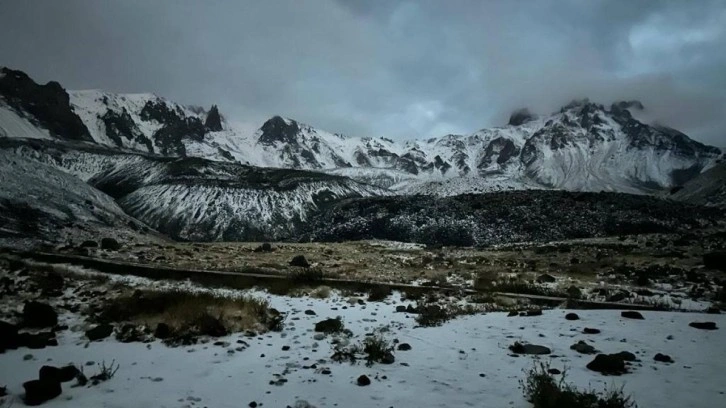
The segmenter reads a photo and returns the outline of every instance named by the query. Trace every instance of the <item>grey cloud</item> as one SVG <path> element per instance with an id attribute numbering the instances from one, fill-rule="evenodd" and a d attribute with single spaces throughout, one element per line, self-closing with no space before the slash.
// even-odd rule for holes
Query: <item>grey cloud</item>
<path id="1" fill-rule="evenodd" d="M 57 79 L 70 88 L 101 88 L 122 92 L 154 92 L 183 103 L 207 105 L 217 102 L 227 117 L 258 126 L 269 116 L 280 113 L 331 131 L 361 136 L 382 135 L 398 138 L 428 137 L 449 133 L 463 133 L 505 123 L 509 111 L 525 105 L 541 113 L 553 111 L 571 99 L 585 97 L 605 103 L 622 99 L 642 99 L 651 116 L 700 140 L 722 146 L 726 145 L 726 45 L 726 6 L 723 2 L 566 0 L 536 1 L 385 1 L 381 0 L 167 1 L 34 1 L 0 3 L 0 64 L 23 69 L 40 80 Z"/>

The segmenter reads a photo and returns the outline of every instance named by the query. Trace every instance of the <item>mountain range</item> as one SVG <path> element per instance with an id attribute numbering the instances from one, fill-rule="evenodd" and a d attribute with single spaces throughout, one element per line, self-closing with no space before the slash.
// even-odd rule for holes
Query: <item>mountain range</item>
<path id="1" fill-rule="evenodd" d="M 47 165 L 83 182 L 112 199 L 124 213 L 176 239 L 204 240 L 289 239 L 314 215 L 342 200 L 420 194 L 440 197 L 511 190 L 558 190 L 663 195 L 683 189 L 671 197 L 688 199 L 686 186 L 692 180 L 724 175 L 714 170 L 722 160 L 722 150 L 693 140 L 677 130 L 641 120 L 647 110 L 639 101 L 623 101 L 605 105 L 579 99 L 548 115 L 534 115 L 524 108 L 513 113 L 506 125 L 462 135 L 449 135 L 423 140 L 396 141 L 382 137 L 350 137 L 321 130 L 291 119 L 273 115 L 255 132 L 248 132 L 223 116 L 218 107 L 204 108 L 178 104 L 153 94 L 117 94 L 97 90 L 67 91 L 57 82 L 38 84 L 22 71 L 1 68 L 0 73 L 0 148 L 4 153 L 3 160 L 16 157 Z M 5 203 L 23 198 L 22 183 L 4 186 Z M 700 204 L 721 205 L 722 201 L 699 197 Z"/>

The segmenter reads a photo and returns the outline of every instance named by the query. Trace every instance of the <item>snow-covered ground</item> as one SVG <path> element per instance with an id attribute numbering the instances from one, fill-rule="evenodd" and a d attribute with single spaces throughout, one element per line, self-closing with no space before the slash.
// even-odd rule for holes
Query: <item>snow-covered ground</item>
<path id="1" fill-rule="evenodd" d="M 508 317 L 502 312 L 463 317 L 434 328 L 416 328 L 413 314 L 394 313 L 395 305 L 402 304 L 397 293 L 385 303 L 352 304 L 335 293 L 329 299 L 289 298 L 252 291 L 252 295 L 268 298 L 272 306 L 288 314 L 283 332 L 250 337 L 237 334 L 219 339 L 230 344 L 218 347 L 211 343 L 187 347 L 169 348 L 158 342 L 123 344 L 111 339 L 87 344 L 74 316 L 63 316 L 72 329 L 59 335 L 59 346 L 38 350 L 21 349 L 0 354 L 0 385 L 7 385 L 12 398 L 19 398 L 23 382 L 37 377 L 38 369 L 45 364 L 61 365 L 114 360 L 121 366 L 113 380 L 88 388 L 71 388 L 65 384 L 62 395 L 44 405 L 50 407 L 244 407 L 254 400 L 259 406 L 284 407 L 302 399 L 318 407 L 528 407 L 518 384 L 535 361 L 531 356 L 512 357 L 507 347 L 517 340 L 551 347 L 552 355 L 542 358 L 558 369 L 568 368 L 568 379 L 579 386 L 597 390 L 624 385 L 625 392 L 631 394 L 641 407 L 716 407 L 726 400 L 724 345 L 726 341 L 725 316 L 665 312 L 644 312 L 645 320 L 621 319 L 619 311 L 577 311 L 582 320 L 565 321 L 565 310 L 551 310 L 538 317 Z M 411 344 L 412 350 L 395 352 L 396 362 L 388 366 L 331 362 L 331 336 L 315 341 L 314 323 L 325 318 L 340 316 L 354 335 L 353 342 L 362 340 L 366 333 L 380 331 L 388 339 Z M 594 357 L 579 354 L 568 347 L 583 339 L 605 353 L 632 351 L 642 360 L 630 373 L 620 377 L 605 377 L 584 367 Z M 701 331 L 688 326 L 689 321 L 714 321 L 723 329 L 714 331 Z M 669 365 L 652 361 L 657 351 L 672 356 L 676 363 Z M 372 385 L 364 387 L 355 384 L 361 374 L 371 377 Z M 603 333 L 595 335 L 580 334 L 584 327 L 599 328 Z M 94 374 L 96 366 L 87 366 L 86 373 Z M 242 352 L 233 349 L 244 346 L 238 340 L 249 344 Z M 303 313 L 310 308 L 317 316 Z M 274 385 L 281 377 L 288 381 Z M 329 368 L 330 374 L 320 372 Z"/>

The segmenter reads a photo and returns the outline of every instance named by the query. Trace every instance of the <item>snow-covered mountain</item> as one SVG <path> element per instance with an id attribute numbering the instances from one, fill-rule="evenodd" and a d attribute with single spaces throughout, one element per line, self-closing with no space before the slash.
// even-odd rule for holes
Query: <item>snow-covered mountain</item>
<path id="1" fill-rule="evenodd" d="M 65 91 L 56 83 L 40 86 L 21 72 L 3 69 L 0 78 L 0 136 L 30 138 L 60 139 L 98 144 L 119 150 L 143 152 L 168 157 L 199 157 L 222 162 L 235 162 L 253 166 L 313 170 L 348 177 L 402 194 L 456 195 L 462 193 L 525 189 L 561 189 L 581 191 L 613 191 L 635 193 L 651 193 L 681 185 L 714 165 L 721 150 L 694 141 L 676 130 L 638 120 L 645 108 L 637 101 L 619 102 L 606 106 L 585 100 L 574 101 L 555 113 L 538 117 L 525 109 L 514 112 L 506 126 L 480 130 L 468 135 L 450 135 L 424 140 L 396 141 L 380 137 L 349 137 L 320 130 L 292 119 L 275 116 L 268 120 L 255 132 L 248 132 L 221 116 L 216 106 L 208 109 L 180 105 L 152 94 L 116 94 L 99 91 Z M 52 109 L 38 109 L 37 100 L 61 101 Z"/>

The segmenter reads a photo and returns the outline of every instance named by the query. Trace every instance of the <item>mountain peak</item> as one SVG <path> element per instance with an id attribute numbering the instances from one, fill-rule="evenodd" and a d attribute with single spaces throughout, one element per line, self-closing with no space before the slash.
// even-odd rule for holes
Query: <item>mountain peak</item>
<path id="1" fill-rule="evenodd" d="M 278 115 L 276 115 L 266 121 L 260 129 L 261 134 L 257 142 L 266 145 L 272 145 L 278 143 L 291 144 L 296 142 L 300 128 L 297 122 L 293 120 L 287 120 Z"/>
<path id="2" fill-rule="evenodd" d="M 205 127 L 210 131 L 223 131 L 221 120 L 221 116 L 216 105 L 212 105 L 207 115 L 205 122 Z"/>

